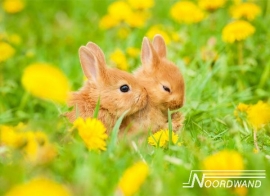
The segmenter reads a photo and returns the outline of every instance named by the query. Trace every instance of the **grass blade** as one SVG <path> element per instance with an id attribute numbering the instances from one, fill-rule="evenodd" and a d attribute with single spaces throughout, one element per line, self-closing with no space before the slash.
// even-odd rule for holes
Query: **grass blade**
<path id="1" fill-rule="evenodd" d="M 116 122 L 113 128 L 111 135 L 111 139 L 108 146 L 108 153 L 111 153 L 115 147 L 117 142 L 117 138 L 119 130 L 121 124 L 123 119 L 127 113 L 128 111 L 128 110 L 124 112 L 119 118 Z"/>
<path id="2" fill-rule="evenodd" d="M 100 96 L 95 107 L 94 114 L 93 113 L 93 118 L 97 118 L 98 117 L 98 113 L 100 108 Z"/>
<path id="3" fill-rule="evenodd" d="M 171 116 L 171 112 L 168 108 L 168 122 L 169 136 L 169 145 L 168 147 L 169 149 L 172 144 L 172 121 Z"/>

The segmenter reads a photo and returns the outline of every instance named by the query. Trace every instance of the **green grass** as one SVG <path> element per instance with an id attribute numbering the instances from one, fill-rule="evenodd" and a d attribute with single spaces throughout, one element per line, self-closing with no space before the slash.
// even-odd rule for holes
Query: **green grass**
<path id="1" fill-rule="evenodd" d="M 45 176 L 68 186 L 74 195 L 113 195 L 118 182 L 125 169 L 137 161 L 144 159 L 150 167 L 150 173 L 145 182 L 136 195 L 151 195 L 170 196 L 183 195 L 187 196 L 204 195 L 235 195 L 231 189 L 209 189 L 196 187 L 192 189 L 183 189 L 182 183 L 187 182 L 191 170 L 202 169 L 202 161 L 208 156 L 224 149 L 233 149 L 241 153 L 244 159 L 245 169 L 266 170 L 267 179 L 263 180 L 261 188 L 248 190 L 248 195 L 268 195 L 270 183 L 270 130 L 269 126 L 258 132 L 259 153 L 254 153 L 252 130 L 244 127 L 239 124 L 233 114 L 235 107 L 241 102 L 249 104 L 254 104 L 261 100 L 269 103 L 270 75 L 270 67 L 269 58 L 270 54 L 269 5 L 265 7 L 266 1 L 257 1 L 263 9 L 263 14 L 251 23 L 256 27 L 256 33 L 245 41 L 244 52 L 244 65 L 237 65 L 237 46 L 222 42 L 221 37 L 222 28 L 231 20 L 228 11 L 230 2 L 207 19 L 197 25 L 181 25 L 173 21 L 169 15 L 169 9 L 175 1 L 160 0 L 151 10 L 152 17 L 142 29 L 132 29 L 127 39 L 122 39 L 117 36 L 117 29 L 104 31 L 98 28 L 98 21 L 106 12 L 111 0 L 77 1 L 28 1 L 22 12 L 12 15 L 6 13 L 0 8 L 0 33 L 17 34 L 22 38 L 22 44 L 15 46 L 16 54 L 12 58 L 5 62 L 0 63 L 0 124 L 11 125 L 17 125 L 20 121 L 26 124 L 33 130 L 43 130 L 57 147 L 58 155 L 52 162 L 45 165 L 28 165 L 18 153 L 6 155 L 0 154 L 0 195 L 4 194 L 14 185 L 25 182 L 37 176 Z M 67 111 L 68 107 L 39 99 L 25 92 L 20 80 L 25 66 L 35 62 L 43 62 L 50 63 L 60 68 L 68 78 L 73 90 L 79 89 L 82 84 L 83 76 L 78 57 L 78 48 L 91 40 L 102 48 L 106 56 L 107 62 L 111 62 L 108 55 L 118 47 L 124 51 L 131 46 L 140 48 L 143 37 L 151 26 L 161 24 L 165 26 L 168 33 L 173 32 L 179 33 L 184 41 L 180 43 L 173 43 L 168 46 L 168 58 L 178 65 L 184 76 L 186 84 L 186 101 L 184 107 L 180 110 L 185 116 L 184 126 L 179 134 L 182 146 L 172 146 L 168 149 L 155 148 L 147 144 L 146 138 L 141 144 L 136 137 L 117 140 L 116 136 L 117 130 L 113 131 L 108 144 L 109 153 L 104 152 L 98 153 L 88 151 L 83 142 L 76 133 L 70 133 L 71 124 L 61 115 Z M 200 50 L 213 35 L 217 40 L 215 49 L 218 53 L 218 60 L 214 63 L 203 61 L 200 56 Z M 135 60 L 127 56 L 131 70 L 140 65 L 139 55 Z M 183 62 L 185 57 L 190 57 L 190 63 Z M 33 53 L 32 57 L 26 56 L 29 52 Z"/>

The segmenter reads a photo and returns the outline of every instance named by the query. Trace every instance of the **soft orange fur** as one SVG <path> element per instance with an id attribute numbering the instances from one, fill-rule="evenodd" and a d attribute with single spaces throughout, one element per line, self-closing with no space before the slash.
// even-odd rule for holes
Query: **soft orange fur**
<path id="1" fill-rule="evenodd" d="M 96 44 L 89 42 L 86 47 L 84 46 L 80 47 L 79 52 L 80 60 L 83 71 L 88 80 L 80 90 L 72 93 L 69 100 L 68 105 L 73 107 L 73 111 L 66 113 L 67 118 L 72 122 L 76 119 L 77 113 L 84 118 L 93 116 L 93 113 L 98 100 L 100 97 L 100 108 L 98 118 L 106 125 L 108 132 L 113 127 L 116 121 L 124 112 L 128 110 L 127 115 L 130 115 L 145 107 L 148 99 L 146 90 L 136 80 L 132 74 L 116 69 L 107 67 L 106 64 L 104 55 L 101 49 Z M 119 87 L 126 84 L 130 87 L 130 91 L 124 93 L 120 91 Z"/>
<path id="2" fill-rule="evenodd" d="M 159 34 L 154 37 L 153 46 L 146 37 L 143 40 L 141 54 L 142 65 L 134 74 L 138 81 L 146 88 L 149 99 L 146 108 L 126 118 L 122 127 L 126 127 L 130 126 L 130 131 L 137 131 L 142 130 L 146 131 L 150 129 L 153 133 L 160 129 L 164 129 L 168 128 L 168 109 L 174 110 L 182 107 L 184 102 L 185 88 L 183 77 L 178 67 L 170 61 L 166 59 L 166 47 L 164 39 Z M 183 117 L 179 112 L 173 114 L 172 117 L 173 130 L 176 131 L 182 126 Z M 163 85 L 169 88 L 171 92 L 168 92 L 163 89 Z"/>

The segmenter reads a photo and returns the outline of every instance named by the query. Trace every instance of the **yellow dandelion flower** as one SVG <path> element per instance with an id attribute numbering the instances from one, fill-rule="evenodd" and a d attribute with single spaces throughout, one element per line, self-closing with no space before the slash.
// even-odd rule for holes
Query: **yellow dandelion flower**
<path id="1" fill-rule="evenodd" d="M 138 56 L 140 53 L 140 49 L 134 47 L 130 47 L 128 48 L 127 49 L 127 53 L 130 57 L 134 57 L 132 58 L 138 57 Z"/>
<path id="2" fill-rule="evenodd" d="M 17 131 L 15 127 L 3 125 L 1 126 L 0 127 L 0 144 L 3 145 L 10 147 L 17 148 L 21 147 L 25 142 L 25 138 L 23 134 Z"/>
<path id="3" fill-rule="evenodd" d="M 131 7 L 125 2 L 120 0 L 120 1 L 113 2 L 113 3 L 109 5 L 108 10 L 109 15 L 116 19 L 116 20 L 120 21 L 124 21 L 133 13 Z"/>
<path id="4" fill-rule="evenodd" d="M 149 16 L 150 15 L 146 12 L 133 12 L 127 16 L 125 20 L 125 21 L 129 26 L 134 28 L 137 27 L 139 28 L 144 26 Z"/>
<path id="5" fill-rule="evenodd" d="M 4 0 L 3 4 L 2 5 L 4 10 L 8 13 L 12 14 L 17 13 L 23 10 L 25 6 L 25 5 L 24 1 L 20 0 Z"/>
<path id="6" fill-rule="evenodd" d="M 149 173 L 149 168 L 147 164 L 141 161 L 136 163 L 132 166 L 127 169 L 122 176 L 118 185 L 118 190 L 125 196 L 130 196 L 136 193 L 139 189 L 145 180 Z"/>
<path id="7" fill-rule="evenodd" d="M 125 56 L 125 55 L 122 50 L 118 49 L 116 49 L 112 54 L 111 52 L 110 58 L 111 60 L 117 67 L 118 68 L 122 70 L 127 71 L 129 69 L 127 60 Z"/>
<path id="8" fill-rule="evenodd" d="M 190 1 L 181 1 L 176 3 L 171 7 L 170 14 L 174 20 L 180 23 L 184 23 L 188 24 L 197 23 L 201 21 L 205 18 L 205 15 L 203 11 L 201 11 L 199 7 L 192 2 Z"/>
<path id="9" fill-rule="evenodd" d="M 7 43 L 3 42 L 0 42 L 0 63 L 5 61 L 11 58 L 15 53 L 15 49 Z"/>
<path id="10" fill-rule="evenodd" d="M 167 147 L 167 146 L 169 142 L 169 130 L 161 130 L 148 137 L 148 144 L 152 145 L 153 146 L 163 147 Z M 173 144 L 176 144 L 178 141 L 178 135 L 176 135 L 173 131 L 172 133 L 172 140 Z"/>
<path id="11" fill-rule="evenodd" d="M 265 125 L 270 123 L 270 105 L 261 101 L 258 102 L 258 103 L 254 105 L 250 105 L 247 111 L 246 110 L 247 115 L 247 119 L 248 121 L 252 126 L 254 128 L 257 130 L 265 126 Z"/>
<path id="12" fill-rule="evenodd" d="M 248 188 L 246 187 L 237 187 L 233 189 L 233 192 L 238 196 L 246 196 L 248 192 Z"/>
<path id="13" fill-rule="evenodd" d="M 103 16 L 99 22 L 99 26 L 100 28 L 105 30 L 108 29 L 112 28 L 118 25 L 119 24 L 119 20 L 118 20 L 112 16 L 108 14 L 104 16 Z"/>
<path id="14" fill-rule="evenodd" d="M 234 111 L 234 116 L 238 119 L 236 120 L 241 121 L 241 117 L 243 117 L 243 113 L 245 116 L 247 109 L 248 111 L 249 105 L 247 105 L 243 103 L 239 103 L 235 110 Z"/>
<path id="15" fill-rule="evenodd" d="M 26 159 L 29 161 L 34 163 L 36 161 L 38 154 L 38 150 L 39 146 L 37 141 L 36 140 L 34 132 L 30 131 L 27 131 L 24 135 L 26 138 L 26 142 L 27 140 L 25 147 L 23 149 L 24 154 Z"/>
<path id="16" fill-rule="evenodd" d="M 58 68 L 46 63 L 34 63 L 25 68 L 24 71 L 21 81 L 24 88 L 33 95 L 39 98 L 51 100 L 60 103 L 64 103 L 66 102 L 69 90 L 69 84 L 67 79 L 65 75 Z"/>
<path id="17" fill-rule="evenodd" d="M 229 23 L 225 26 L 222 31 L 222 38 L 224 42 L 233 43 L 237 41 L 241 41 L 246 39 L 253 34 L 254 34 L 255 30 L 255 28 L 249 23 L 245 21 L 240 20 Z"/>
<path id="18" fill-rule="evenodd" d="M 154 0 L 128 0 L 129 5 L 134 9 L 143 10 L 151 8 L 154 6 Z"/>
<path id="19" fill-rule="evenodd" d="M 249 106 L 248 105 L 243 103 L 239 103 L 238 107 L 237 105 L 237 110 L 241 111 L 242 112 L 246 112 L 247 111 Z"/>
<path id="20" fill-rule="evenodd" d="M 249 2 L 244 2 L 246 3 L 241 3 L 233 7 L 232 8 L 230 11 L 231 16 L 236 19 L 238 19 L 243 18 L 251 21 L 255 19 L 261 12 L 261 8 L 257 5 L 253 3 Z"/>
<path id="21" fill-rule="evenodd" d="M 75 120 L 74 125 L 75 128 L 77 128 L 80 136 L 82 138 L 89 150 L 106 150 L 106 141 L 108 137 L 108 136 L 106 133 L 106 129 L 102 122 L 100 120 L 93 118 L 95 119 L 87 118 L 85 121 L 83 118 L 79 117 L 79 118 Z"/>
<path id="22" fill-rule="evenodd" d="M 32 180 L 24 184 L 21 184 L 14 187 L 9 191 L 4 195 L 6 196 L 28 196 L 32 195 L 39 196 L 70 196 L 71 194 L 66 187 L 61 184 L 58 183 L 48 179 L 39 177 L 39 178 L 32 179 Z"/>
<path id="23" fill-rule="evenodd" d="M 168 44 L 171 42 L 171 38 L 170 38 L 169 34 L 164 31 L 162 26 L 158 25 L 154 25 L 156 26 L 152 26 L 146 33 L 146 36 L 150 38 L 151 40 L 156 34 L 160 34 L 164 39 L 167 45 Z"/>
<path id="24" fill-rule="evenodd" d="M 26 144 L 23 149 L 22 149 L 25 155 L 26 160 L 30 161 L 31 163 L 35 163 L 42 164 L 47 163 L 51 161 L 56 157 L 57 153 L 57 151 L 54 145 L 50 143 L 45 133 L 40 131 L 28 131 L 24 133 L 24 135 L 26 139 Z"/>
<path id="25" fill-rule="evenodd" d="M 218 9 L 223 7 L 225 4 L 227 0 L 199 0 L 198 3 L 199 7 L 205 10 L 210 11 L 214 11 Z"/>
<path id="26" fill-rule="evenodd" d="M 203 160 L 203 168 L 206 170 L 243 170 L 244 168 L 244 163 L 243 158 L 240 153 L 236 152 L 238 151 L 228 150 L 223 150 L 209 156 Z"/>

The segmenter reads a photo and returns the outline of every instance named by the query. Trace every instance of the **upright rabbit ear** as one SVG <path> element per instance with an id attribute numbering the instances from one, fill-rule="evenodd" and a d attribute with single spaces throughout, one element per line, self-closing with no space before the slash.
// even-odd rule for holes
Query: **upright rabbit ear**
<path id="1" fill-rule="evenodd" d="M 154 48 L 159 56 L 159 57 L 164 58 L 166 57 L 166 46 L 165 41 L 161 35 L 159 34 L 157 34 L 154 36 L 153 43 Z"/>
<path id="2" fill-rule="evenodd" d="M 141 53 L 141 59 L 143 66 L 147 66 L 147 68 L 153 68 L 158 65 L 159 61 L 159 58 L 151 43 L 150 43 L 148 38 L 144 37 L 143 39 Z"/>
<path id="3" fill-rule="evenodd" d="M 99 46 L 92 42 L 88 42 L 86 46 L 92 53 L 96 55 L 98 59 L 103 66 L 106 66 L 106 63 L 105 56 L 103 52 L 100 48 Z"/>
<path id="4" fill-rule="evenodd" d="M 79 48 L 79 53 L 80 61 L 84 74 L 88 79 L 93 81 L 96 82 L 101 78 L 101 79 L 103 78 L 103 74 L 105 74 L 105 69 L 103 65 L 101 65 L 101 62 L 100 62 L 98 57 L 86 47 L 84 46 L 83 46 Z"/>

